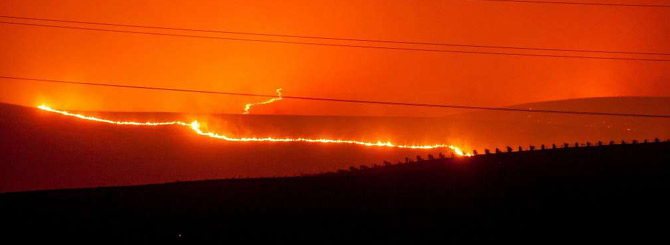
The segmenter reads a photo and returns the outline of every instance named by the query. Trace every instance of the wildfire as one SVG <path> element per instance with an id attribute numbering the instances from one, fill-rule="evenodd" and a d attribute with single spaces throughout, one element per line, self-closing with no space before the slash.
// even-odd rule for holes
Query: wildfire
<path id="1" fill-rule="evenodd" d="M 269 99 L 269 100 L 261 102 L 255 103 L 246 104 L 245 107 L 243 114 L 249 114 L 249 110 L 250 110 L 252 106 L 269 104 L 274 102 L 282 100 L 282 93 L 281 95 L 282 88 L 280 88 L 276 90 L 276 92 L 278 95 L 278 97 Z"/>
<path id="2" fill-rule="evenodd" d="M 189 123 L 181 121 L 155 122 L 114 121 L 100 118 L 67 112 L 68 111 L 57 110 L 45 105 L 41 105 L 37 107 L 42 110 L 76 118 L 104 123 L 122 125 L 147 126 L 169 126 L 171 125 L 188 127 L 197 134 L 200 135 L 232 142 L 296 142 L 315 143 L 338 144 L 350 144 L 368 146 L 414 149 L 428 149 L 447 148 L 452 150 L 456 155 L 463 156 L 472 156 L 468 153 L 465 153 L 459 148 L 453 145 L 444 144 L 424 145 L 405 145 L 379 141 L 375 142 L 369 142 L 352 140 L 330 139 L 291 138 L 275 138 L 271 137 L 261 138 L 252 137 L 248 138 L 244 137 L 240 138 L 231 137 L 224 135 L 206 131 L 202 129 L 200 124 L 196 121 Z M 268 103 L 262 102 L 266 104 L 271 102 L 265 101 Z M 281 100 L 281 93 L 279 98 Z"/>

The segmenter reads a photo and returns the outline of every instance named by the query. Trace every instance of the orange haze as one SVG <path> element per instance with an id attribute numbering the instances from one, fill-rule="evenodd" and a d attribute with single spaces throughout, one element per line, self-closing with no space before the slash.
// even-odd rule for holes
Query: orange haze
<path id="1" fill-rule="evenodd" d="M 503 106 L 534 101 L 607 96 L 670 96 L 670 62 L 621 61 L 479 55 L 325 47 L 199 39 L 57 29 L 0 24 L 0 75 L 67 80 L 271 94 L 281 86 L 285 95 L 291 95 L 495 106 Z M 320 0 L 252 1 L 161 1 L 113 0 L 90 1 L 2 0 L 0 4 L 0 15 L 6 15 L 116 23 L 301 35 L 552 48 L 614 50 L 670 53 L 670 8 L 616 7 L 484 2 L 451 0 L 406 1 L 394 0 L 370 0 L 324 1 Z M 72 110 L 156 111 L 240 113 L 245 104 L 259 102 L 263 99 L 62 85 L 1 79 L 0 84 L 0 102 L 31 106 L 47 103 L 56 108 Z M 285 100 L 280 103 L 254 108 L 253 114 L 401 115 L 406 116 L 443 115 L 451 111 L 332 103 L 320 103 Z"/>

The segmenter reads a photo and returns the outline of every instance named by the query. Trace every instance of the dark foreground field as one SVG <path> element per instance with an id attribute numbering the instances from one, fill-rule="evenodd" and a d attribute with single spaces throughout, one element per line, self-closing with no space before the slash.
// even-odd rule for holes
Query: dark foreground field
<path id="1" fill-rule="evenodd" d="M 466 240 L 521 240 L 541 242 L 554 241 L 637 241 L 668 240 L 670 175 L 670 142 L 599 146 L 480 155 L 472 158 L 436 159 L 372 168 L 358 168 L 351 171 L 304 177 L 200 181 L 140 186 L 10 193 L 0 195 L 1 239 L 88 240 L 92 242 L 122 240 L 194 241 L 201 240 L 237 241 L 264 240 L 314 240 L 401 241 L 416 242 L 440 240 L 462 241 Z"/>

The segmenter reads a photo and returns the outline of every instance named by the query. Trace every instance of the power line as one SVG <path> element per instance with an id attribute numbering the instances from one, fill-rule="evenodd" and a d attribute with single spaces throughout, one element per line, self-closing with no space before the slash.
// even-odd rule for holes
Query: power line
<path id="1" fill-rule="evenodd" d="M 153 32 L 135 31 L 80 27 L 24 23 L 0 21 L 0 24 L 4 24 L 30 26 L 67 29 L 93 31 L 97 31 L 119 33 L 125 33 L 175 37 L 196 38 L 235 41 L 240 41 L 264 43 L 270 43 L 317 46 L 356 48 L 390 50 L 414 51 L 427 52 L 451 53 L 468 54 L 493 55 L 523 57 L 536 57 L 559 58 L 585 59 L 602 60 L 637 61 L 664 62 L 668 62 L 670 59 L 641 58 L 627 57 L 613 57 L 591 56 L 565 55 L 539 54 L 517 53 L 494 52 L 482 51 L 449 50 L 439 49 L 417 48 L 406 48 L 400 47 L 378 46 L 357 45 L 343 44 L 321 43 L 309 42 L 287 41 L 272 40 L 239 38 L 207 36 L 176 34 Z"/>
<path id="2" fill-rule="evenodd" d="M 521 50 L 534 51 L 550 51 L 567 52 L 590 53 L 619 54 L 646 55 L 670 55 L 670 53 L 654 52 L 626 51 L 597 50 L 577 49 L 541 48 L 514 46 L 488 45 L 481 45 L 454 43 L 430 42 L 407 41 L 372 39 L 352 38 L 327 37 L 323 36 L 297 35 L 278 34 L 272 33 L 244 32 L 234 31 L 184 28 L 146 25 L 124 24 L 97 22 L 58 19 L 12 16 L 0 15 L 3 18 L 36 21 L 44 21 L 65 23 L 110 26 L 116 27 L 139 28 L 175 31 L 183 31 L 207 33 L 258 36 L 271 37 L 290 38 L 309 39 L 335 41 L 351 41 L 358 42 L 381 43 L 411 45 L 425 45 L 449 47 L 483 48 L 500 49 Z"/>
<path id="3" fill-rule="evenodd" d="M 464 0 L 467 1 L 494 2 L 505 2 L 516 3 L 539 4 L 547 4 L 570 5 L 581 5 L 600 6 L 623 7 L 645 7 L 666 8 L 670 8 L 670 5 L 654 4 L 640 4 L 618 3 L 608 3 L 586 2 L 578 2 L 556 1 L 543 1 L 537 0 L 539 1 L 527 0 Z"/>
<path id="4" fill-rule="evenodd" d="M 326 98 L 322 97 L 292 96 L 282 95 L 282 99 L 289 99 L 317 101 L 353 103 L 400 106 L 423 107 L 444 108 L 455 109 L 480 110 L 515 112 L 540 113 L 570 114 L 575 115 L 602 116 L 640 117 L 643 118 L 670 118 L 670 115 L 648 114 L 622 113 L 595 112 L 579 111 L 557 110 L 531 109 L 506 108 L 445 104 L 434 104 L 405 102 L 379 101 L 352 99 Z M 255 97 L 260 97 L 275 98 L 277 95 L 263 94 L 230 92 L 220 91 L 200 90 L 158 87 L 142 86 L 84 82 L 33 78 L 6 76 L 0 75 L 0 78 L 5 79 L 43 82 L 52 83 L 67 84 L 121 88 L 151 90 L 177 92 L 183 92 L 209 94 Z"/>

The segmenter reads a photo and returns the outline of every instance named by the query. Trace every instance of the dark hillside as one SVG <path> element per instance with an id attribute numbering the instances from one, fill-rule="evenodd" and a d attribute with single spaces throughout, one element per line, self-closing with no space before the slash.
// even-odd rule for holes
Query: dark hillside
<path id="1" fill-rule="evenodd" d="M 357 164 L 402 159 L 406 156 L 436 154 L 449 149 L 396 149 L 342 145 L 227 142 L 194 135 L 189 129 L 170 127 L 152 128 L 114 125 L 81 120 L 31 108 L 0 104 L 0 193 L 35 190 L 135 185 L 180 181 L 250 177 L 282 177 L 331 171 Z M 400 144 L 426 144 L 449 143 L 469 152 L 475 149 L 535 144 L 549 144 L 557 142 L 596 141 L 666 138 L 670 136 L 670 120 L 654 118 L 638 118 L 491 112 L 475 111 L 446 117 L 421 118 L 269 115 L 193 115 L 173 113 L 103 112 L 79 112 L 83 114 L 117 120 L 158 121 L 182 120 L 189 122 L 196 119 L 206 125 L 209 130 L 232 136 L 291 137 L 345 139 L 369 141 L 389 141 Z M 523 108 L 658 114 L 670 114 L 670 98 L 624 97 L 620 98 L 598 98 L 543 102 L 517 106 Z"/>
<path id="2" fill-rule="evenodd" d="M 469 158 L 442 158 L 376 167 L 369 166 L 333 173 L 302 177 L 216 180 L 140 186 L 10 193 L 0 195 L 0 213 L 3 239 L 22 238 L 57 240 L 94 239 L 88 241 L 135 240 L 183 241 L 194 240 L 244 241 L 255 240 L 317 240 L 400 241 L 419 242 L 437 239 L 454 241 L 473 240 L 499 241 L 503 240 L 552 241 L 606 241 L 666 239 L 670 184 L 670 142 L 563 148 L 482 155 Z"/>

